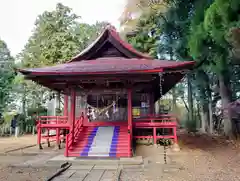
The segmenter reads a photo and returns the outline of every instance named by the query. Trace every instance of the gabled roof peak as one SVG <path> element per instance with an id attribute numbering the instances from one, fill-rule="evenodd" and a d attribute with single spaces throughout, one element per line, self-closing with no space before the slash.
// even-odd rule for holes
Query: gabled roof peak
<path id="1" fill-rule="evenodd" d="M 121 38 L 116 29 L 113 25 L 109 24 L 104 28 L 104 30 L 103 31 L 93 43 L 91 44 L 79 54 L 75 57 L 70 60 L 69 62 L 79 61 L 84 60 L 89 60 L 98 58 L 103 57 L 116 57 L 133 58 L 137 58 L 142 59 L 140 58 L 149 59 L 153 59 L 148 55 L 144 54 L 136 50 L 128 43 L 121 39 Z"/>
<path id="2" fill-rule="evenodd" d="M 108 25 L 104 28 L 107 29 L 112 30 L 117 32 L 116 27 L 115 29 L 115 25 L 114 27 L 113 25 L 109 23 L 110 24 L 106 24 Z"/>

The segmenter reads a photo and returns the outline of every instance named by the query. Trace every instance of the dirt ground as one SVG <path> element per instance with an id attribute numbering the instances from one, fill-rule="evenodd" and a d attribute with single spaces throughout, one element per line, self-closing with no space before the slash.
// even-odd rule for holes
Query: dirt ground
<path id="1" fill-rule="evenodd" d="M 162 147 L 158 148 L 151 146 L 139 146 L 137 149 L 137 154 L 142 155 L 150 161 L 148 165 L 144 171 L 137 173 L 135 171 L 135 176 L 132 178 L 141 177 L 137 180 L 168 181 L 216 181 L 220 180 L 227 181 L 240 181 L 240 141 L 226 141 L 226 139 L 221 137 L 212 137 L 205 135 L 190 135 L 183 132 L 179 137 L 179 143 L 181 150 L 180 152 L 173 152 L 168 149 L 167 152 L 167 164 L 164 164 L 163 149 Z M 126 171 L 123 176 L 122 180 L 126 180 L 131 172 Z M 129 181 L 132 179 L 128 179 Z"/>
<path id="2" fill-rule="evenodd" d="M 41 181 L 45 180 L 49 177 L 54 173 L 56 172 L 57 168 L 49 167 L 45 167 L 41 166 L 37 167 L 29 167 L 17 166 L 18 164 L 22 164 L 30 160 L 36 160 L 37 155 L 28 155 L 16 154 L 14 155 L 1 155 L 0 158 L 0 181 L 17 181 L 15 180 L 22 181 Z M 43 158 L 45 157 L 41 155 L 42 159 Z"/>
<path id="3" fill-rule="evenodd" d="M 37 137 L 30 135 L 24 135 L 26 136 L 21 136 L 17 138 L 14 137 L 0 138 L 0 181 L 41 181 L 45 180 L 58 170 L 56 169 L 58 168 L 38 166 L 40 167 L 23 167 L 15 166 L 13 165 L 21 164 L 30 160 L 30 161 L 34 162 L 35 159 L 38 163 L 38 159 L 39 160 L 45 161 L 43 153 L 47 154 L 52 153 L 50 154 L 59 153 L 54 148 L 54 143 L 51 148 L 46 148 L 46 145 L 42 145 L 45 147 L 44 150 L 39 150 L 36 145 Z"/>
<path id="4" fill-rule="evenodd" d="M 213 180 L 216 181 L 220 180 L 227 181 L 240 181 L 240 141 L 227 141 L 221 137 L 210 137 L 206 135 L 194 135 L 183 133 L 179 134 L 179 143 L 181 150 L 180 152 L 172 152 L 171 149 L 167 149 L 167 164 L 164 164 L 163 147 L 147 146 L 137 146 L 137 155 L 142 155 L 146 162 L 144 169 L 140 169 L 136 170 L 126 169 L 122 171 L 121 178 L 122 181 L 195 181 L 209 181 Z M 35 164 L 42 161 L 47 158 L 45 153 L 45 159 L 43 152 L 39 155 L 27 155 L 28 151 L 32 153 L 38 147 L 33 147 L 25 150 L 23 155 L 0 155 L 0 181 L 24 181 L 37 181 L 44 180 L 55 172 L 58 168 L 48 167 L 14 167 L 10 165 L 21 163 L 35 159 Z M 32 136 L 17 140 L 6 138 L 0 139 L 0 143 L 3 144 L 5 149 L 0 148 L 1 151 L 11 148 L 16 148 L 16 145 L 25 146 L 35 141 L 34 137 Z M 49 153 L 55 154 L 56 151 L 49 149 Z M 33 140 L 28 142 L 25 140 L 31 140 L 30 138 Z M 21 140 L 22 143 L 18 143 Z"/>
<path id="5" fill-rule="evenodd" d="M 40 181 L 44 181 L 48 178 L 54 173 L 55 173 L 57 169 L 53 168 L 42 168 L 23 168 L 7 167 L 4 167 L 0 168 L 0 180 L 3 181 Z"/>
<path id="6" fill-rule="evenodd" d="M 37 142 L 37 136 L 29 135 L 24 135 L 26 136 L 21 136 L 17 138 L 13 137 L 6 137 L 0 138 L 0 153 L 8 152 L 8 151 L 16 149 L 22 147 L 30 146 L 36 144 Z"/>

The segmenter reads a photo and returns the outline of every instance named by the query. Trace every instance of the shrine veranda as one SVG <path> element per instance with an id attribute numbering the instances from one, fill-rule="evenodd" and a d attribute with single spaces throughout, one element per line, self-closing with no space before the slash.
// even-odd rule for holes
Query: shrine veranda
<path id="1" fill-rule="evenodd" d="M 177 125 L 177 118 L 169 114 L 155 114 L 154 103 L 158 100 L 183 78 L 187 71 L 191 70 L 194 66 L 194 62 L 181 62 L 151 59 L 151 57 L 137 51 L 130 45 L 122 40 L 114 28 L 109 25 L 96 40 L 95 42 L 78 55 L 66 63 L 48 67 L 18 70 L 27 78 L 51 89 L 59 92 L 64 95 L 64 111 L 63 116 L 47 116 L 39 117 L 37 128 L 38 130 L 38 144 L 41 149 L 42 139 L 46 139 L 48 142 L 52 139 L 56 141 L 60 148 L 61 141 L 65 139 L 65 156 L 84 157 L 132 157 L 132 141 L 135 139 L 153 139 L 153 143 L 156 144 L 158 139 L 172 139 L 177 144 L 177 137 L 176 133 Z M 56 130 L 56 135 L 52 136 L 48 135 L 50 130 Z M 150 130 L 150 134 L 144 135 L 142 129 Z M 166 129 L 170 129 L 173 131 L 166 131 L 167 134 L 161 134 Z M 47 135 L 42 134 L 43 129 L 47 130 Z M 63 135 L 61 130 L 67 130 Z"/>

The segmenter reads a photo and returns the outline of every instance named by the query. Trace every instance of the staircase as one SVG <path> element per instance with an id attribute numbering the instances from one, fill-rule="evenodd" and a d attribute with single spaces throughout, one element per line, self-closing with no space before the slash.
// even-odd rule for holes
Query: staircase
<path id="1" fill-rule="evenodd" d="M 76 157 L 128 157 L 129 155 L 129 150 L 128 152 L 129 144 L 127 126 L 102 126 L 96 127 L 90 126 L 88 127 L 83 127 L 83 129 L 79 135 L 78 138 L 75 139 L 75 143 L 73 147 L 69 150 L 69 156 Z"/>

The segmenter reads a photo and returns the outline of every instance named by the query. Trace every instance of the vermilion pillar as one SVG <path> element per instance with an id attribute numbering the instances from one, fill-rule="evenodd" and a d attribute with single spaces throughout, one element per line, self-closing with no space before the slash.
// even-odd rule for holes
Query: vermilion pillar
<path id="1" fill-rule="evenodd" d="M 71 107 L 70 118 L 70 122 L 72 125 L 72 143 L 74 143 L 74 136 L 75 122 L 75 114 L 76 100 L 76 92 L 73 88 L 71 91 Z"/>
<path id="2" fill-rule="evenodd" d="M 128 131 L 129 137 L 128 135 L 129 143 L 129 157 L 131 156 L 132 144 L 131 145 L 132 141 L 132 89 L 128 89 L 127 95 L 128 99 Z"/>

